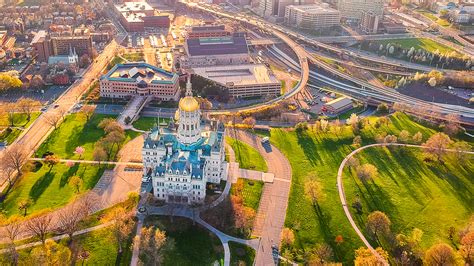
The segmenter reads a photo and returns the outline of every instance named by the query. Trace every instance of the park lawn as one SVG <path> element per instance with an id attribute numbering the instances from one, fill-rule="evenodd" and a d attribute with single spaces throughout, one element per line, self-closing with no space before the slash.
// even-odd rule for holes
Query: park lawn
<path id="1" fill-rule="evenodd" d="M 379 210 L 387 214 L 392 223 L 391 230 L 396 234 L 400 233 L 409 234 L 413 228 L 419 228 L 424 232 L 420 246 L 425 249 L 438 242 L 451 243 L 448 237 L 448 230 L 452 225 L 458 232 L 466 227 L 474 212 L 474 155 L 468 155 L 466 164 L 460 164 L 456 159 L 446 156 L 444 165 L 437 163 L 425 163 L 423 152 L 416 148 L 399 148 L 391 149 L 379 147 L 373 147 L 358 153 L 357 157 L 361 163 L 370 163 L 378 168 L 378 176 L 371 182 L 362 183 L 358 178 L 354 170 L 345 169 L 344 182 L 347 199 L 350 204 L 358 196 L 363 206 L 363 213 L 359 216 L 352 207 L 351 211 L 360 228 L 366 228 L 365 224 L 367 216 L 372 211 Z"/>
<path id="2" fill-rule="evenodd" d="M 174 248 L 173 248 L 164 253 L 164 260 L 162 265 L 211 265 L 216 261 L 220 262 L 223 260 L 224 254 L 222 245 L 219 239 L 213 234 L 199 225 L 193 225 L 192 221 L 188 219 L 179 217 L 174 217 L 172 222 L 169 217 L 152 216 L 148 216 L 145 221 L 145 226 L 156 226 L 161 230 L 166 232 L 167 239 L 172 239 L 174 242 Z"/>
<path id="3" fill-rule="evenodd" d="M 256 149 L 249 145 L 238 140 L 226 136 L 226 142 L 231 146 L 234 151 L 236 160 L 239 164 L 240 168 L 260 171 L 267 172 L 268 168 L 264 159 L 260 153 Z"/>
<path id="4" fill-rule="evenodd" d="M 242 187 L 242 191 L 243 205 L 247 207 L 249 207 L 257 211 L 262 193 L 263 191 L 264 182 L 262 181 L 251 180 L 240 178 L 237 180 L 237 184 L 232 186 L 231 189 L 231 194 L 236 196 L 238 192 L 237 192 L 235 188 L 237 185 Z"/>
<path id="5" fill-rule="evenodd" d="M 231 260 L 230 265 L 235 266 L 249 266 L 253 265 L 256 253 L 254 249 L 246 245 L 245 245 L 238 243 L 233 242 L 229 242 L 229 246 L 231 255 Z"/>
<path id="6" fill-rule="evenodd" d="M 94 114 L 88 122 L 82 114 L 72 114 L 67 116 L 61 125 L 49 135 L 36 152 L 37 157 L 42 157 L 42 155 L 48 152 L 52 152 L 60 158 L 63 159 L 79 159 L 79 155 L 74 154 L 75 148 L 81 146 L 86 149 L 81 159 L 88 160 L 93 160 L 93 152 L 95 143 L 104 137 L 104 131 L 97 126 L 104 118 L 116 118 L 116 116 L 98 114 Z M 125 143 L 139 135 L 138 133 L 131 131 L 125 131 L 126 138 L 124 142 Z"/>
<path id="7" fill-rule="evenodd" d="M 434 53 L 438 49 L 440 53 L 455 52 L 453 48 L 446 46 L 430 39 L 426 38 L 410 38 L 408 39 L 392 40 L 388 40 L 378 41 L 379 44 L 387 45 L 388 43 L 395 44 L 399 44 L 402 48 L 407 49 L 411 49 L 409 48 L 414 47 L 416 50 L 421 49 L 425 50 L 431 53 Z"/>
<path id="8" fill-rule="evenodd" d="M 342 160 L 355 148 L 351 146 L 354 136 L 350 127 L 345 127 L 344 131 L 337 135 L 333 132 L 323 133 L 314 131 L 310 129 L 299 133 L 293 130 L 279 129 L 271 129 L 271 142 L 285 154 L 289 160 L 292 167 L 292 183 L 289 198 L 289 203 L 286 216 L 285 226 L 294 230 L 296 239 L 293 247 L 302 252 L 322 243 L 327 243 L 333 248 L 336 262 L 351 264 L 354 257 L 354 250 L 363 245 L 349 224 L 341 206 L 336 185 L 337 171 Z M 378 129 L 372 126 L 362 129 L 360 134 L 363 141 L 363 145 L 374 142 L 373 137 L 386 130 L 389 134 L 398 134 L 401 130 L 406 129 L 412 134 L 422 132 L 425 140 L 436 131 L 412 121 L 406 114 L 397 113 L 391 117 L 391 123 Z M 325 196 L 319 203 L 320 210 L 313 208 L 311 202 L 304 196 L 304 187 L 306 182 L 313 179 L 318 180 Z M 337 235 L 341 235 L 345 239 L 342 244 L 336 245 L 334 241 Z M 377 118 L 373 116 L 370 121 L 373 126 Z"/>
<path id="9" fill-rule="evenodd" d="M 0 128 L 5 128 L 5 130 L 4 131 L 0 133 L 0 142 L 7 142 L 7 144 L 10 144 L 18 138 L 23 131 L 23 130 L 28 128 L 39 116 L 41 112 L 35 112 L 31 114 L 31 118 L 30 121 L 27 121 L 27 115 L 18 113 L 14 115 L 14 117 L 15 123 L 14 121 L 15 128 L 8 129 L 4 127 L 9 127 L 9 124 L 6 117 L 2 118 L 0 121 Z M 21 127 L 24 129 L 22 130 L 20 129 L 15 127 Z"/>
<path id="10" fill-rule="evenodd" d="M 158 119 L 155 117 L 140 117 L 140 118 L 133 122 L 133 127 L 137 129 L 145 131 L 149 131 L 158 123 L 160 123 L 160 126 L 165 126 L 164 124 L 166 123 L 166 127 L 170 119 L 168 118 L 162 118 Z"/>
<path id="11" fill-rule="evenodd" d="M 83 249 L 89 252 L 90 256 L 85 262 L 86 265 L 130 265 L 132 254 L 132 241 L 126 241 L 125 245 L 123 245 L 123 251 L 121 255 L 118 254 L 118 247 L 115 241 L 113 233 L 110 228 L 104 228 L 99 230 L 93 231 L 76 237 L 76 240 Z M 76 265 L 82 263 L 79 259 Z"/>
<path id="12" fill-rule="evenodd" d="M 80 190 L 80 194 L 93 188 L 104 172 L 104 168 L 96 165 L 82 164 L 75 164 L 72 168 L 62 163 L 58 163 L 49 172 L 49 166 L 44 165 L 38 170 L 25 173 L 14 186 L 5 199 L 0 205 L 3 213 L 8 216 L 20 213 L 18 209 L 18 203 L 23 200 L 30 199 L 32 202 L 27 214 L 30 215 L 48 209 L 55 209 L 65 205 L 78 195 L 75 188 L 68 184 L 68 181 L 71 176 L 78 175 L 83 179 L 83 184 Z"/>
<path id="13" fill-rule="evenodd" d="M 140 52 L 136 52 L 138 53 L 133 53 L 123 54 L 122 57 L 131 62 L 145 61 L 144 60 L 144 53 Z"/>

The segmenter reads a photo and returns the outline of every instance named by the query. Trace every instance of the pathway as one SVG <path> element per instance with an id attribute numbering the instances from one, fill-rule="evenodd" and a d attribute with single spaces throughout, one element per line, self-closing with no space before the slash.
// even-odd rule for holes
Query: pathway
<path id="1" fill-rule="evenodd" d="M 358 227 L 353 218 L 349 210 L 344 190 L 342 177 L 344 168 L 347 161 L 356 154 L 363 150 L 373 147 L 398 146 L 408 147 L 412 147 L 426 149 L 426 147 L 419 145 L 406 144 L 396 143 L 377 143 L 363 146 L 355 150 L 345 157 L 340 165 L 337 176 L 337 186 L 340 199 L 343 208 L 346 216 L 350 223 L 352 227 L 366 247 L 385 265 L 389 265 L 372 246 L 369 242 L 365 237 L 362 232 Z M 464 153 L 470 154 L 474 154 L 474 152 L 470 151 L 461 151 Z M 451 149 L 445 149 L 445 151 L 456 152 L 455 150 Z"/>
<path id="2" fill-rule="evenodd" d="M 253 234 L 261 237 L 260 245 L 256 256 L 255 265 L 274 265 L 272 253 L 272 245 L 280 246 L 281 232 L 283 228 L 287 210 L 289 194 L 290 190 L 292 173 L 290 164 L 286 157 L 275 147 L 269 144 L 262 146 L 261 142 L 261 138 L 245 131 L 228 129 L 228 132 L 230 136 L 246 143 L 257 149 L 264 158 L 266 162 L 270 173 L 273 173 L 275 177 L 272 183 L 265 183 L 256 217 Z"/>

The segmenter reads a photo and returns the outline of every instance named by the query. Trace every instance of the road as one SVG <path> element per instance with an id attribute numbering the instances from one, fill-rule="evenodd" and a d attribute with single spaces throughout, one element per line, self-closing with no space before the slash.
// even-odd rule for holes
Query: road
<path id="1" fill-rule="evenodd" d="M 337 185 L 340 201 L 346 216 L 350 223 L 352 227 L 364 244 L 380 261 L 384 263 L 384 265 L 389 265 L 375 250 L 358 227 L 351 214 L 345 194 L 342 177 L 344 168 L 348 160 L 356 154 L 368 148 L 375 147 L 397 146 L 410 147 L 420 148 L 425 149 L 426 147 L 420 145 L 416 145 L 396 143 L 377 143 L 363 146 L 355 150 L 345 157 L 339 167 L 337 175 Z M 474 154 L 474 152 L 468 151 L 463 152 L 469 154 Z M 446 151 L 457 152 L 454 150 L 450 149 L 446 149 Z"/>
<path id="2" fill-rule="evenodd" d="M 272 254 L 272 245 L 280 246 L 281 232 L 283 228 L 285 219 L 291 185 L 292 172 L 290 163 L 287 159 L 276 147 L 267 145 L 264 148 L 261 143 L 261 138 L 257 136 L 244 131 L 228 129 L 228 134 L 232 137 L 248 144 L 257 149 L 266 161 L 269 171 L 275 175 L 273 183 L 265 183 L 256 218 L 253 234 L 261 237 L 260 243 L 255 260 L 255 265 L 274 265 Z"/>

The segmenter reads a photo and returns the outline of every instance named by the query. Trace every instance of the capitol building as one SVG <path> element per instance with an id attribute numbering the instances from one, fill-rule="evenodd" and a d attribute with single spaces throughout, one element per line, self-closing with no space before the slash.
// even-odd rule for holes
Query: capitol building
<path id="1" fill-rule="evenodd" d="M 192 95 L 191 84 L 188 79 L 185 96 L 179 100 L 179 108 L 176 112 L 175 118 L 170 121 L 166 127 L 156 125 L 146 137 L 142 151 L 144 167 L 144 177 L 152 182 L 153 193 L 156 198 L 167 202 L 174 203 L 190 204 L 203 202 L 206 194 L 206 183 L 219 184 L 221 180 L 226 180 L 227 174 L 227 165 L 225 161 L 224 138 L 225 129 L 223 124 L 217 121 L 206 121 L 201 118 L 201 110 L 198 102 Z"/>

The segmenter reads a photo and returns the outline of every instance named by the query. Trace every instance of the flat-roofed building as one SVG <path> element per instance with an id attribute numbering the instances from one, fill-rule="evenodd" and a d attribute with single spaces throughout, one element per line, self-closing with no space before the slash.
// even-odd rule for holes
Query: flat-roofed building
<path id="1" fill-rule="evenodd" d="M 47 38 L 47 32 L 43 30 L 36 33 L 31 42 L 31 45 L 33 49 L 33 53 L 36 58 L 37 62 L 47 62 L 49 57 L 51 54 L 51 47 L 50 42 Z"/>
<path id="2" fill-rule="evenodd" d="M 384 0 L 338 0 L 337 8 L 341 13 L 341 17 L 349 20 L 356 21 L 360 21 L 361 18 L 364 11 L 367 12 L 372 12 L 376 15 L 381 16 L 383 15 Z"/>
<path id="3" fill-rule="evenodd" d="M 61 36 L 54 36 L 50 37 L 51 40 L 52 54 L 57 55 L 68 55 L 71 48 L 75 49 L 76 53 L 80 57 L 84 55 L 88 55 L 89 57 L 93 57 L 93 49 L 92 38 L 90 34 L 81 34 L 83 35 Z"/>
<path id="4" fill-rule="evenodd" d="M 115 11 L 119 18 L 120 22 L 127 31 L 132 32 L 143 32 L 147 28 L 151 28 L 170 27 L 170 20 L 168 15 L 164 14 L 156 14 L 154 8 L 150 6 L 147 2 L 125 2 L 123 3 L 114 5 Z"/>
<path id="5" fill-rule="evenodd" d="M 339 11 L 335 9 L 330 7 L 327 3 L 318 3 L 320 4 L 300 5 L 290 5 L 286 7 L 285 12 L 285 21 L 288 25 L 299 28 L 308 29 L 320 29 L 327 28 L 340 25 L 341 16 Z"/>
<path id="6" fill-rule="evenodd" d="M 261 64 L 247 64 L 243 65 L 237 65 L 215 66 L 195 68 L 193 70 L 194 74 L 198 75 L 209 80 L 213 81 L 224 88 L 228 89 L 231 96 L 236 97 L 247 97 L 273 95 L 279 95 L 281 92 L 281 83 L 265 65 Z"/>
<path id="7" fill-rule="evenodd" d="M 186 30 L 186 37 L 190 39 L 195 38 L 200 38 L 219 37 L 223 37 L 231 35 L 231 32 L 226 29 L 225 25 L 212 25 L 208 26 L 195 26 L 191 27 Z"/>
<path id="8" fill-rule="evenodd" d="M 377 34 L 379 30 L 379 25 L 381 21 L 381 17 L 373 12 L 371 11 L 363 11 L 359 26 L 361 30 L 365 33 L 370 34 Z"/>
<path id="9" fill-rule="evenodd" d="M 243 35 L 235 34 L 232 36 L 205 38 L 198 38 L 186 39 L 185 48 L 186 55 L 180 58 L 180 63 L 182 68 L 190 68 L 206 66 L 221 65 L 225 65 L 246 64 L 250 62 L 249 52 L 246 38 Z"/>
<path id="10" fill-rule="evenodd" d="M 334 100 L 325 103 L 323 107 L 324 109 L 323 111 L 333 114 L 339 114 L 345 111 L 349 110 L 353 108 L 353 101 L 349 98 L 345 97 L 341 97 Z"/>
<path id="11" fill-rule="evenodd" d="M 179 99 L 179 88 L 178 75 L 148 64 L 140 62 L 141 63 L 133 63 L 117 64 L 106 74 L 100 78 L 100 96 L 110 98 L 126 98 L 137 95 L 142 96 L 152 96 L 156 99 L 166 101 Z"/>

